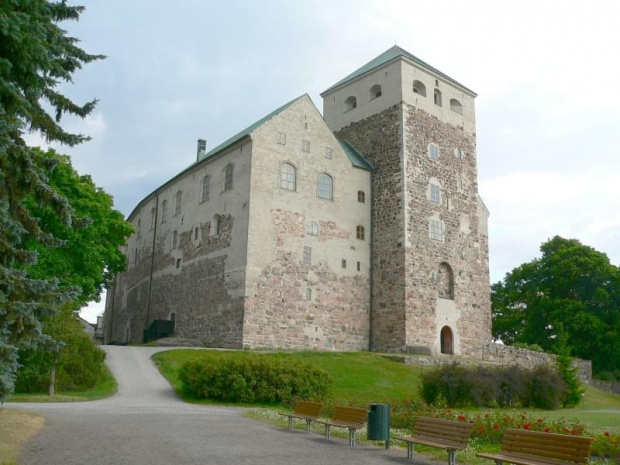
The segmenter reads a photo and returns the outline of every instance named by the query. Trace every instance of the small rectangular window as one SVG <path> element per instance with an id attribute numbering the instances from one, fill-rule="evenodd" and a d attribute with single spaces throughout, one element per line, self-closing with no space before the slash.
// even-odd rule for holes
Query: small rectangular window
<path id="1" fill-rule="evenodd" d="M 195 227 L 195 231 L 194 238 L 196 241 L 198 238 L 199 228 L 197 227 Z"/>
<path id="2" fill-rule="evenodd" d="M 310 152 L 310 141 L 304 139 L 303 141 L 302 139 L 302 151 L 305 152 Z"/>
<path id="3" fill-rule="evenodd" d="M 307 290 L 306 288 L 306 300 L 312 300 L 312 291 L 309 287 Z"/>
<path id="4" fill-rule="evenodd" d="M 303 263 L 308 265 L 311 264 L 311 251 L 312 251 L 311 247 L 305 246 L 304 245 L 303 258 Z"/>
<path id="5" fill-rule="evenodd" d="M 176 249 L 178 245 L 178 236 L 177 231 L 175 231 L 173 232 L 172 243 L 172 249 Z"/>
<path id="6" fill-rule="evenodd" d="M 327 147 L 325 149 L 325 158 L 330 160 L 333 159 L 333 151 L 331 148 Z"/>
<path id="7" fill-rule="evenodd" d="M 181 267 L 181 259 L 177 259 L 176 262 L 176 267 L 177 269 Z"/>
<path id="8" fill-rule="evenodd" d="M 361 270 L 361 263 L 359 260 L 357 263 L 357 271 L 360 272 Z"/>
<path id="9" fill-rule="evenodd" d="M 434 184 L 430 184 L 430 199 L 431 201 L 436 203 L 440 203 L 440 190 L 439 186 Z"/>
<path id="10" fill-rule="evenodd" d="M 286 134 L 281 132 L 279 132 L 278 135 L 278 144 L 282 145 L 286 145 Z"/>
<path id="11" fill-rule="evenodd" d="M 430 229 L 429 234 L 431 239 L 434 240 L 439 241 L 443 241 L 443 224 L 440 220 L 431 219 L 430 222 L 429 227 Z"/>
<path id="12" fill-rule="evenodd" d="M 462 149 L 460 148 L 455 148 L 455 156 L 459 159 L 463 159 L 464 157 L 464 153 Z"/>
<path id="13" fill-rule="evenodd" d="M 346 268 L 347 266 L 347 264 L 346 259 L 342 259 L 342 263 L 341 264 L 342 268 Z"/>
<path id="14" fill-rule="evenodd" d="M 432 160 L 437 161 L 439 158 L 439 148 L 436 144 L 433 143 L 429 144 L 428 149 L 429 156 Z"/>
<path id="15" fill-rule="evenodd" d="M 138 250 L 136 247 L 134 257 L 134 264 L 137 264 L 138 262 Z"/>

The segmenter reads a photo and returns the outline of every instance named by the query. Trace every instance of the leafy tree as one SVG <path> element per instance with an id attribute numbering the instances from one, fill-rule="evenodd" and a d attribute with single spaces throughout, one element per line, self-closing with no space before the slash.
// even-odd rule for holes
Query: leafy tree
<path id="1" fill-rule="evenodd" d="M 575 356 L 593 361 L 593 372 L 611 371 L 620 368 L 620 269 L 610 263 L 606 255 L 573 239 L 566 239 L 556 236 L 541 246 L 542 257 L 517 267 L 502 280 L 492 286 L 493 336 L 509 345 L 516 343 L 539 344 L 546 352 L 556 352 L 559 329 L 562 324 Z"/>
<path id="2" fill-rule="evenodd" d="M 90 176 L 81 176 L 72 168 L 69 157 L 57 154 L 53 149 L 43 153 L 40 149 L 33 149 L 36 161 L 47 167 L 50 160 L 57 162 L 52 171 L 46 173 L 50 187 L 68 200 L 73 209 L 73 221 L 71 227 L 60 221 L 53 210 L 28 199 L 26 205 L 37 219 L 41 227 L 63 242 L 61 246 L 50 248 L 33 241 L 26 244 L 38 251 L 38 262 L 27 269 L 32 278 L 45 279 L 57 278 L 61 288 L 74 288 L 79 291 L 72 300 L 64 304 L 59 314 L 42 319 L 44 333 L 58 343 L 57 347 L 20 350 L 19 357 L 22 367 L 18 373 L 16 391 L 21 392 L 42 392 L 48 388 L 51 396 L 57 388 L 63 390 L 87 389 L 93 386 L 98 377 L 105 354 L 93 345 L 92 341 L 84 333 L 82 325 L 74 313 L 91 300 L 98 300 L 101 290 L 110 283 L 113 275 L 125 269 L 126 259 L 120 248 L 133 231 L 131 224 L 126 221 L 121 213 L 113 209 L 113 198 L 94 184 Z"/>
<path id="3" fill-rule="evenodd" d="M 40 149 L 33 149 L 37 161 L 41 161 L 43 166 L 49 166 L 51 160 L 56 164 L 52 171 L 46 173 L 50 187 L 56 192 L 66 198 L 73 209 L 73 221 L 70 226 L 60 221 L 54 210 L 40 205 L 31 199 L 26 203 L 32 215 L 37 218 L 40 226 L 64 243 L 60 246 L 51 248 L 33 241 L 26 244 L 38 251 L 38 262 L 27 269 L 32 278 L 45 279 L 58 278 L 61 287 L 76 286 L 80 292 L 74 301 L 76 310 L 93 300 L 99 300 L 100 292 L 111 283 L 113 275 L 126 269 L 126 258 L 121 249 L 127 239 L 134 231 L 132 225 L 124 219 L 124 215 L 113 208 L 113 198 L 102 189 L 96 186 L 89 175 L 79 175 L 73 168 L 68 156 L 57 154 L 53 149 L 43 153 Z"/>
<path id="4" fill-rule="evenodd" d="M 568 337 L 561 323 L 558 329 L 558 335 L 556 349 L 556 366 L 563 379 L 565 386 L 564 392 L 562 394 L 562 403 L 564 408 L 576 406 L 581 401 L 584 390 L 578 375 L 578 368 L 572 365 L 573 358 L 570 355 L 571 349 L 568 343 Z"/>
<path id="5" fill-rule="evenodd" d="M 50 188 L 42 166 L 36 163 L 35 155 L 22 138 L 23 131 L 38 131 L 49 142 L 57 141 L 71 147 L 86 140 L 86 136 L 65 132 L 60 125 L 60 119 L 65 113 L 85 117 L 95 108 L 96 100 L 79 106 L 56 90 L 59 83 L 71 81 L 72 74 L 84 64 L 104 57 L 86 53 L 76 45 L 77 39 L 70 37 L 57 24 L 62 21 L 79 19 L 84 7 L 68 6 L 65 1 L 55 2 L 40 0 L 0 0 L 0 401 L 12 392 L 18 363 L 17 355 L 18 345 L 28 346 L 49 345 L 51 339 L 42 335 L 40 318 L 53 314 L 57 305 L 72 296 L 58 291 L 57 279 L 34 279 L 28 275 L 27 268 L 36 262 L 37 251 L 24 248 L 26 241 L 31 240 L 47 246 L 55 246 L 61 243 L 42 228 L 26 207 L 24 201 L 29 198 L 53 210 L 61 222 L 70 226 L 73 212 L 67 201 Z M 47 112 L 46 108 L 51 108 L 54 117 Z"/>

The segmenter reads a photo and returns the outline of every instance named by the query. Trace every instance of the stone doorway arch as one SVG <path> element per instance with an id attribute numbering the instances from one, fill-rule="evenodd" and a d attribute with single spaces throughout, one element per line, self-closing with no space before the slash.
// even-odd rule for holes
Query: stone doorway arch
<path id="1" fill-rule="evenodd" d="M 452 329 L 448 326 L 444 326 L 441 330 L 440 334 L 440 338 L 441 354 L 454 354 L 454 339 Z"/>

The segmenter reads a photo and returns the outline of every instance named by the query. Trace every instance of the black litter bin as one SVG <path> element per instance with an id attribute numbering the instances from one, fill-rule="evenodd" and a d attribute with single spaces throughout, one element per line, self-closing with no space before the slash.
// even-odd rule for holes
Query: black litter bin
<path id="1" fill-rule="evenodd" d="M 371 404 L 368 414 L 367 435 L 367 439 L 372 440 L 381 440 L 385 441 L 386 449 L 389 448 L 390 434 L 390 404 Z"/>

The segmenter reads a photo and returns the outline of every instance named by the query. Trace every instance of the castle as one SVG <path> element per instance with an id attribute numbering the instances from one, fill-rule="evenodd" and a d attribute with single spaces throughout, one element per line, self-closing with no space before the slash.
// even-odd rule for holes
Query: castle
<path id="1" fill-rule="evenodd" d="M 196 162 L 144 198 L 128 217 L 136 229 L 127 244 L 128 270 L 117 276 L 107 295 L 105 317 L 105 343 L 139 343 L 154 322 L 169 321 L 179 337 L 198 339 L 208 347 L 397 351 L 410 353 L 480 355 L 481 348 L 492 340 L 488 259 L 487 209 L 478 194 L 474 92 L 396 45 L 323 92 L 323 116 L 306 94 L 288 103 L 208 152 L 200 139 Z"/>

